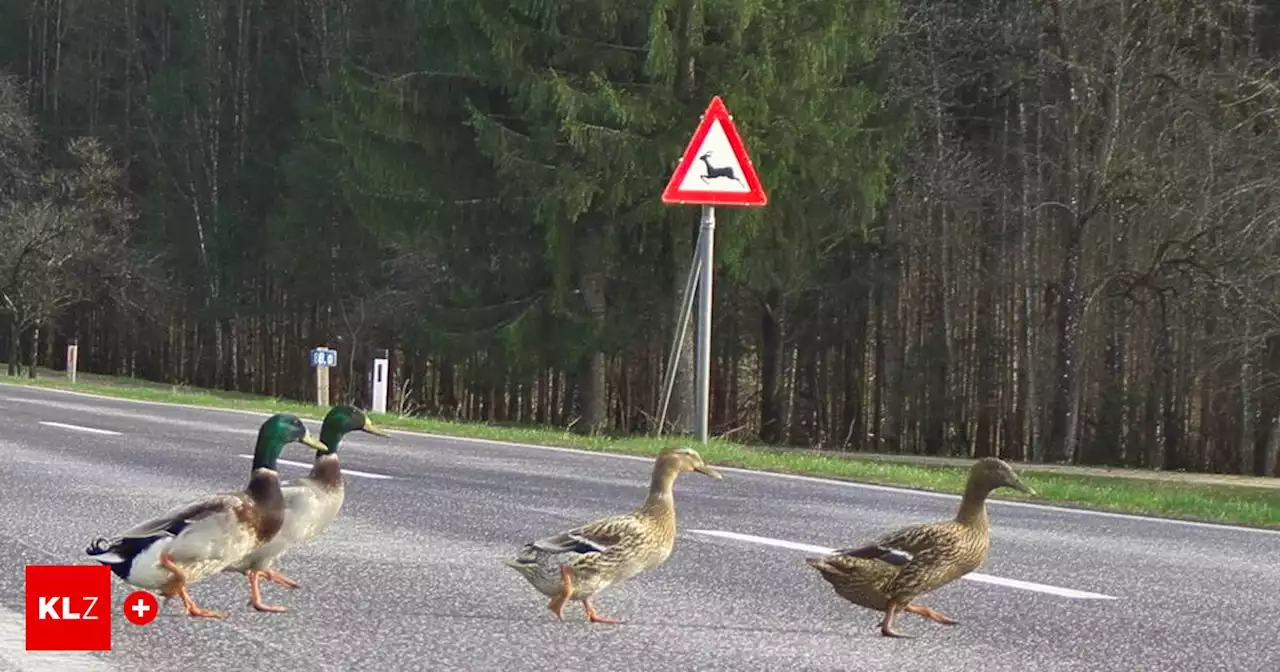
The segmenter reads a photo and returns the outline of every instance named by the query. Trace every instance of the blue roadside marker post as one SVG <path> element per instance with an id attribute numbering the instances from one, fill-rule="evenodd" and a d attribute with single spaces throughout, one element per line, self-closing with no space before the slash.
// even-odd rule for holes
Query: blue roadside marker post
<path id="1" fill-rule="evenodd" d="M 329 368 L 337 366 L 337 350 L 321 346 L 310 350 L 310 364 L 316 371 L 316 393 L 317 405 L 328 407 L 330 404 L 329 377 Z"/>

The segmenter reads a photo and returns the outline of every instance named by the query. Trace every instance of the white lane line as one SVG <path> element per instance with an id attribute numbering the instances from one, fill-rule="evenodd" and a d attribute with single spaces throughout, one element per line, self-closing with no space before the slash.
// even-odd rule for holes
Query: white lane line
<path id="1" fill-rule="evenodd" d="M 1036 503 L 990 499 L 988 505 L 1015 507 L 1072 515 L 1087 516 L 1224 531 L 1280 536 L 1280 530 L 1215 523 L 1137 515 Z M 653 458 L 638 456 L 524 443 L 422 432 L 396 428 L 387 433 L 426 440 L 454 441 L 481 445 L 540 450 L 585 455 L 593 455 L 606 458 L 644 461 L 652 463 Z M 716 466 L 719 471 L 769 478 L 787 479 L 835 486 L 953 500 L 959 500 L 959 495 L 906 488 L 819 477 Z M 269 416 L 268 412 L 126 398 L 52 388 L 34 388 L 14 383 L 0 382 L 0 386 L 27 391 L 35 389 L 45 392 L 90 398 L 95 400 L 177 408 L 214 413 L 230 413 L 255 416 L 261 420 Z M 297 414 L 303 418 L 318 422 L 319 418 L 306 414 Z M 682 442 L 673 438 L 672 444 Z M 15 396 L 4 400 L 16 400 Z"/>
<path id="2" fill-rule="evenodd" d="M 966 580 L 1043 593 L 1071 599 L 1115 600 L 1117 597 L 1102 594 L 1007 578 L 974 572 L 961 577 Z M 831 553 L 834 549 L 820 546 L 733 532 L 718 530 L 696 530 L 686 530 L 692 533 L 784 548 L 818 554 Z"/>
<path id="3" fill-rule="evenodd" d="M 64 651 L 55 652 L 37 651 L 26 651 L 25 646 L 25 620 L 22 614 L 0 607 L 0 658 L 24 672 L 112 672 L 115 668 L 105 661 L 88 652 Z"/>
<path id="4" fill-rule="evenodd" d="M 104 435 L 118 436 L 122 434 L 121 432 L 101 429 L 72 424 L 49 421 L 38 421 L 39 424 L 48 426 L 89 433 Z"/>
<path id="5" fill-rule="evenodd" d="M 393 480 L 395 477 L 387 475 L 350 469 L 343 467 L 341 472 L 345 476 L 353 476 L 383 480 Z M 307 468 L 311 468 L 312 464 L 283 459 L 278 459 L 277 462 L 281 464 L 285 464 Z M 241 458 L 253 459 L 253 455 L 249 454 L 239 454 Z"/>

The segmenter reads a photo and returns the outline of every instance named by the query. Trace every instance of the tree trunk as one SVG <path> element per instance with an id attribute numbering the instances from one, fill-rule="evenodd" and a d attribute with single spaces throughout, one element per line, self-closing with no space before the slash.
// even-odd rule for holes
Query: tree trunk
<path id="1" fill-rule="evenodd" d="M 806 446 L 815 445 L 820 439 L 819 414 L 818 410 L 819 400 L 817 387 L 818 369 L 817 361 L 819 345 L 815 338 L 805 337 L 797 346 L 796 372 L 789 441 L 791 445 Z"/>
<path id="2" fill-rule="evenodd" d="M 941 278 L 935 277 L 927 281 L 927 308 L 925 313 L 926 333 L 922 335 L 925 344 L 924 359 L 926 366 L 923 401 L 925 416 L 923 420 L 923 448 L 926 455 L 934 456 L 947 454 L 946 444 L 948 415 L 951 403 L 948 387 L 950 363 L 948 359 L 949 348 L 947 336 L 946 298 Z"/>
<path id="3" fill-rule="evenodd" d="M 871 388 L 871 398 L 868 405 L 870 416 L 868 423 L 869 444 L 866 448 L 873 452 L 884 452 L 888 446 L 885 441 L 888 424 L 887 419 L 889 405 L 887 399 L 890 387 L 887 324 L 887 285 L 889 281 L 885 276 L 886 263 L 883 253 L 877 253 L 873 267 L 878 271 L 878 279 L 872 292 L 872 309 L 874 313 L 875 336 L 874 353 L 874 382 Z"/>
<path id="4" fill-rule="evenodd" d="M 456 395 L 456 367 L 452 362 L 447 360 L 440 363 L 439 368 L 439 381 L 436 393 L 436 403 L 441 415 L 447 419 L 458 420 L 459 402 Z"/>
<path id="5" fill-rule="evenodd" d="M 583 363 L 581 388 L 581 402 L 582 420 L 579 430 L 587 434 L 594 434 L 604 429 L 607 422 L 607 394 L 606 361 L 605 354 L 601 349 L 601 337 L 606 328 L 606 310 L 604 252 L 599 233 L 593 233 L 587 243 L 582 260 L 583 266 L 580 279 L 582 295 L 591 325 L 591 350 Z"/>
<path id="6" fill-rule="evenodd" d="M 840 448 L 844 450 L 860 450 L 865 442 L 866 432 L 863 401 L 866 382 L 865 369 L 869 315 L 867 304 L 856 307 L 857 317 L 849 327 L 849 336 L 843 340 L 840 357 L 843 385 L 840 418 L 840 428 L 844 432 L 838 437 Z"/>
<path id="7" fill-rule="evenodd" d="M 1057 378 L 1055 382 L 1050 435 L 1050 451 L 1046 458 L 1049 462 L 1068 463 L 1075 459 L 1078 441 L 1078 416 L 1082 368 L 1080 343 L 1083 313 L 1082 280 L 1082 232 L 1074 220 L 1061 225 L 1067 228 L 1058 284 L 1057 335 L 1055 358 Z"/>
<path id="8" fill-rule="evenodd" d="M 554 403 L 551 391 L 551 377 L 555 374 L 550 370 L 539 371 L 537 382 L 537 402 L 535 406 L 535 413 L 534 420 L 537 425 L 544 426 L 549 423 L 549 417 L 554 414 Z"/>
<path id="9" fill-rule="evenodd" d="M 1098 426 L 1095 434 L 1090 440 L 1088 449 L 1082 449 L 1082 462 L 1089 464 L 1106 463 L 1124 463 L 1126 450 L 1123 434 L 1126 421 L 1125 410 L 1127 403 L 1124 387 L 1122 317 L 1111 315 L 1108 321 L 1103 357 L 1106 375 L 1098 399 Z"/>
<path id="10" fill-rule="evenodd" d="M 1178 471 L 1188 467 L 1183 444 L 1180 408 L 1180 400 L 1177 394 L 1177 373 L 1166 309 L 1162 299 L 1159 307 L 1160 318 L 1157 327 L 1156 364 L 1159 370 L 1161 409 L 1163 455 L 1162 468 L 1167 471 Z"/>
<path id="11" fill-rule="evenodd" d="M 1255 475 L 1262 476 L 1280 476 L 1279 464 L 1280 466 L 1280 415 L 1276 415 L 1272 422 L 1274 428 L 1269 439 L 1266 444 L 1265 452 L 1261 454 L 1259 463 L 1262 467 Z"/>
<path id="12" fill-rule="evenodd" d="M 1262 377 L 1266 385 L 1260 402 L 1262 422 L 1254 442 L 1253 461 L 1253 475 L 1258 476 L 1271 476 L 1275 471 L 1278 457 L 1277 448 L 1280 444 L 1280 384 L 1276 384 L 1280 379 L 1280 335 L 1273 335 L 1266 338 L 1264 361 Z"/>
<path id="13" fill-rule="evenodd" d="M 1237 473 L 1248 474 L 1253 466 L 1252 443 L 1255 431 L 1254 424 L 1254 408 L 1253 397 L 1254 389 L 1253 360 L 1251 322 L 1248 318 L 1248 313 L 1245 313 L 1242 328 L 1243 332 L 1242 349 L 1239 372 L 1239 383 L 1241 388 L 1239 441 L 1237 447 Z"/>
<path id="14" fill-rule="evenodd" d="M 37 325 L 32 327 L 29 347 L 28 376 L 31 379 L 37 379 L 37 374 L 36 369 L 38 358 L 41 328 Z"/>
<path id="15" fill-rule="evenodd" d="M 999 277 L 992 251 L 987 243 L 993 236 L 989 232 L 988 236 L 979 240 L 979 250 L 975 326 L 976 383 L 974 387 L 976 410 L 975 445 L 967 446 L 966 455 L 998 457 L 1001 452 L 996 435 L 996 415 L 1000 399 L 999 386 L 997 382 L 997 349 L 994 344 L 998 309 L 994 284 Z M 988 210 L 983 230 L 996 220 L 997 208 L 993 207 Z"/>
<path id="16" fill-rule="evenodd" d="M 526 424 L 531 422 L 533 415 L 533 400 L 529 381 L 527 376 L 521 378 L 517 391 L 519 396 L 518 415 L 517 421 Z"/>
<path id="17" fill-rule="evenodd" d="M 770 290 L 760 305 L 761 335 L 760 367 L 761 401 L 760 405 L 761 421 L 760 437 L 765 444 L 780 445 L 783 439 L 782 434 L 783 425 L 781 385 L 783 376 L 783 322 L 779 294 L 776 290 Z"/>
<path id="18" fill-rule="evenodd" d="M 10 323 L 10 328 L 9 349 L 7 365 L 7 375 L 16 377 L 19 373 L 19 367 L 21 360 L 21 347 L 20 332 L 17 319 L 15 317 Z"/>
<path id="19" fill-rule="evenodd" d="M 580 406 L 577 402 L 580 392 L 576 381 L 577 377 L 570 375 L 567 371 L 562 375 L 558 377 L 561 391 L 559 408 L 560 418 L 556 424 L 568 425 L 572 424 L 576 426 L 582 420 L 575 415 Z"/>

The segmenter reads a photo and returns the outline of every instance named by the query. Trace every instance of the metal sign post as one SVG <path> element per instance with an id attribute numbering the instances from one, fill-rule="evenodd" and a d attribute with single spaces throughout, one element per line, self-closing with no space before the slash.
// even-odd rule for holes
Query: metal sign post
<path id="1" fill-rule="evenodd" d="M 709 439 L 709 419 L 714 231 L 715 227 L 715 206 L 764 206 L 767 202 L 767 197 L 739 134 L 721 98 L 716 95 L 708 106 L 662 196 L 665 204 L 702 204 L 701 225 L 693 265 L 698 277 L 698 310 L 696 352 L 696 426 L 699 441 L 705 444 Z M 658 431 L 662 433 L 678 358 L 676 353 L 669 361 Z M 677 336 L 677 351 L 693 306 L 691 299 L 684 305 Z"/>
<path id="2" fill-rule="evenodd" d="M 699 262 L 700 277 L 699 283 L 696 360 L 696 404 L 697 434 L 700 442 L 705 444 L 709 437 L 709 421 L 711 344 L 713 263 L 715 217 L 714 206 L 703 205 L 700 232 L 701 241 L 697 248 L 701 255 Z"/>

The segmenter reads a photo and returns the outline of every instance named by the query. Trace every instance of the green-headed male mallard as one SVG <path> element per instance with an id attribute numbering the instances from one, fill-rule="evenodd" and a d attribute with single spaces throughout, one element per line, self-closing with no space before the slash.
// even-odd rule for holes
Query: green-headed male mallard
<path id="1" fill-rule="evenodd" d="M 549 608 L 562 621 L 564 605 L 571 599 L 582 601 L 588 620 L 592 622 L 617 624 L 621 621 L 600 616 L 591 604 L 592 597 L 608 587 L 619 584 L 646 570 L 662 564 L 672 552 L 676 529 L 673 484 L 680 472 L 695 471 L 719 480 L 721 475 L 705 463 L 696 450 L 680 447 L 669 447 L 662 450 L 655 461 L 648 496 L 641 508 L 633 513 L 602 518 L 573 529 L 527 544 L 507 565 L 515 569 L 541 593 L 551 598 Z"/>
<path id="2" fill-rule="evenodd" d="M 363 412 L 349 405 L 340 405 L 332 408 L 324 418 L 319 439 L 327 448 L 318 451 L 309 474 L 296 480 L 286 481 L 281 487 L 285 503 L 284 523 L 279 532 L 270 540 L 223 570 L 243 573 L 249 578 L 251 594 L 255 608 L 268 611 L 286 611 L 285 607 L 260 604 L 258 578 L 266 578 L 289 588 L 297 588 L 300 584 L 272 569 L 276 560 L 290 549 L 314 537 L 326 529 L 340 511 L 344 501 L 344 486 L 337 451 L 344 435 L 357 430 L 380 436 L 386 436 Z"/>
<path id="3" fill-rule="evenodd" d="M 158 591 L 167 599 L 179 595 L 189 616 L 222 618 L 227 614 L 199 608 L 188 594 L 187 586 L 213 575 L 272 538 L 283 525 L 284 503 L 277 470 L 277 461 L 287 443 L 299 442 L 316 450 L 324 450 L 325 446 L 310 434 L 297 416 L 277 413 L 260 426 L 248 485 L 242 491 L 209 495 L 175 508 L 156 518 L 141 523 L 112 539 L 98 538 L 85 551 L 126 582 L 143 589 Z"/>
<path id="4" fill-rule="evenodd" d="M 839 596 L 855 604 L 886 613 L 880 625 L 882 636 L 903 637 L 892 628 L 897 611 L 907 611 L 946 625 L 953 625 L 957 622 L 929 608 L 911 602 L 918 596 L 936 589 L 978 568 L 986 559 L 989 547 L 989 524 L 985 503 L 990 491 L 1007 486 L 1031 495 L 1035 492 L 1023 483 L 1008 464 L 996 458 L 983 458 L 971 467 L 966 487 L 955 519 L 948 522 L 910 526 L 891 533 L 866 546 L 835 551 L 823 557 L 805 559 L 808 564 L 818 570 Z"/>

